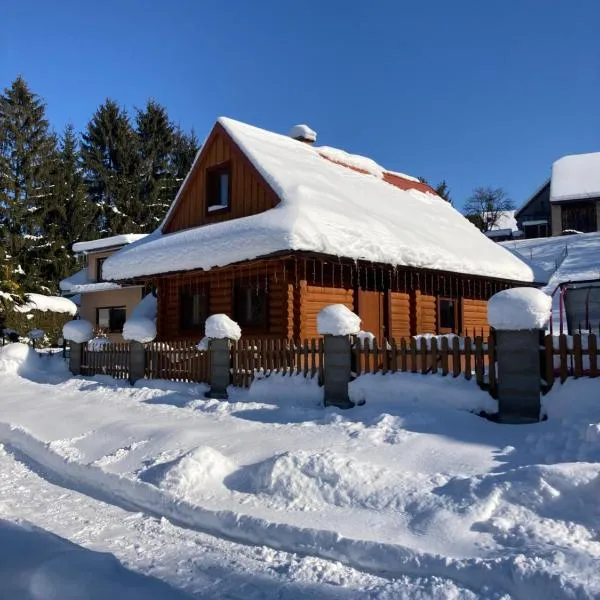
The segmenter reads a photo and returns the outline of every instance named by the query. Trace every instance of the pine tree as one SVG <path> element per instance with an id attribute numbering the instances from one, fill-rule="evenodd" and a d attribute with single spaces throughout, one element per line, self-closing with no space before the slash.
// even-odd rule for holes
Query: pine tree
<path id="1" fill-rule="evenodd" d="M 194 159 L 200 148 L 200 145 L 193 129 L 187 134 L 177 127 L 174 132 L 174 139 L 170 169 L 173 175 L 173 185 L 168 199 L 167 210 L 176 195 L 183 181 L 191 169 Z"/>
<path id="2" fill-rule="evenodd" d="M 112 100 L 108 99 L 104 104 L 99 107 L 88 124 L 81 148 L 84 177 L 90 201 L 94 203 L 96 208 L 96 221 L 99 234 L 103 237 L 113 235 L 140 231 L 139 217 L 142 212 L 138 193 L 139 177 L 139 164 L 136 148 L 136 138 L 127 113 Z"/>
<path id="3" fill-rule="evenodd" d="M 52 260 L 43 273 L 44 277 L 54 284 L 72 272 L 75 265 L 71 250 L 72 243 L 97 237 L 93 226 L 95 214 L 92 205 L 88 200 L 80 163 L 79 146 L 73 125 L 68 124 L 61 139 L 54 174 L 54 201 L 43 216 L 43 228 L 49 244 L 48 255 Z M 55 286 L 48 286 L 54 290 Z"/>
<path id="4" fill-rule="evenodd" d="M 47 260 L 44 250 L 46 243 L 43 228 L 42 218 L 53 198 L 53 183 L 52 172 L 56 159 L 56 140 L 45 117 L 45 106 L 39 97 L 31 91 L 22 77 L 18 77 L 0 96 L 0 217 L 2 244 L 14 265 L 13 272 L 19 273 L 24 286 L 29 291 L 42 290 L 44 285 L 42 272 Z"/>
<path id="5" fill-rule="evenodd" d="M 141 214 L 139 219 L 140 229 L 151 232 L 162 219 L 170 203 L 172 191 L 175 185 L 175 174 L 171 168 L 171 157 L 174 146 L 174 127 L 170 122 L 165 108 L 154 101 L 149 100 L 144 110 L 138 110 L 136 116 L 136 129 L 140 168 L 139 194 L 141 202 Z"/>

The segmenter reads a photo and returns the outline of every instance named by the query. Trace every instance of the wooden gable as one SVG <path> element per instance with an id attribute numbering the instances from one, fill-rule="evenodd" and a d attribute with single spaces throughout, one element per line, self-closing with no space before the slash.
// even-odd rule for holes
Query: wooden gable
<path id="1" fill-rule="evenodd" d="M 177 198 L 176 203 L 163 229 L 163 233 L 170 233 L 189 228 L 253 215 L 273 208 L 280 201 L 276 194 L 218 122 L 213 129 Z M 207 171 L 216 166 L 229 164 L 231 181 L 230 186 L 230 208 L 208 213 L 206 205 Z"/>

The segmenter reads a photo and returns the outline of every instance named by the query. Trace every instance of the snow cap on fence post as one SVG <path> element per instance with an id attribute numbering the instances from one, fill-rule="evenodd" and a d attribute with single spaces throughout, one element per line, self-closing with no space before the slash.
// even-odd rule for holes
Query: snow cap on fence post
<path id="1" fill-rule="evenodd" d="M 350 336 L 360 333 L 360 318 L 343 304 L 335 304 L 324 307 L 317 315 L 317 327 L 319 334 L 324 336 L 323 345 L 324 353 L 323 378 L 325 406 L 336 406 L 340 408 L 350 408 L 355 405 L 349 399 L 348 389 L 351 373 L 351 360 L 352 356 Z"/>
<path id="2" fill-rule="evenodd" d="M 81 363 L 82 345 L 93 338 L 93 326 L 89 321 L 83 320 L 74 320 L 66 323 L 63 327 L 63 338 L 70 341 L 70 348 L 69 369 L 73 375 L 79 375 L 81 372 Z"/>
<path id="3" fill-rule="evenodd" d="M 543 329 L 549 321 L 552 303 L 552 298 L 537 288 L 521 287 L 504 290 L 492 296 L 488 303 L 488 319 L 490 326 L 497 330 L 526 330 Z"/>
<path id="4" fill-rule="evenodd" d="M 204 350 L 208 347 L 210 354 L 210 390 L 206 393 L 207 397 L 223 399 L 228 398 L 227 389 L 231 380 L 230 350 L 232 341 L 238 341 L 241 337 L 241 329 L 238 324 L 225 314 L 214 314 L 207 318 L 205 325 L 205 337 L 198 345 L 198 350 Z"/>
<path id="5" fill-rule="evenodd" d="M 495 333 L 496 346 L 499 413 L 501 421 L 513 423 L 539 421 L 541 385 L 541 358 L 540 349 L 542 345 L 544 329 L 550 317 L 552 301 L 550 297 L 536 288 L 513 288 L 496 293 L 488 302 L 488 320 Z"/>

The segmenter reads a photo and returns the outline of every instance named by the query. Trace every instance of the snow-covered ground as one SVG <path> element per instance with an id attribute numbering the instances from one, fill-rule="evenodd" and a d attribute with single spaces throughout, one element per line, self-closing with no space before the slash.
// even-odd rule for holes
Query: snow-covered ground
<path id="1" fill-rule="evenodd" d="M 562 283 L 600 279 L 600 232 L 593 233 L 502 242 L 500 244 L 521 256 L 533 266 L 538 268 L 545 272 L 545 277 L 536 276 L 536 281 L 547 281 L 546 285 L 541 289 L 549 294 L 554 294 L 553 301 L 553 317 L 554 329 L 557 330 L 560 319 L 560 310 L 559 293 L 554 293 L 558 285 Z"/>
<path id="2" fill-rule="evenodd" d="M 503 426 L 483 419 L 470 411 L 493 410 L 495 402 L 474 383 L 439 376 L 406 374 L 362 376 L 352 384 L 352 396 L 366 403 L 348 411 L 320 407 L 321 391 L 313 381 L 279 376 L 258 380 L 250 390 L 232 390 L 229 402 L 203 398 L 206 386 L 147 381 L 133 388 L 108 378 L 69 378 L 59 356 L 40 357 L 15 345 L 0 353 L 0 539 L 10 541 L 0 548 L 0 598 L 291 598 L 466 599 L 597 598 L 600 594 L 600 504 L 600 381 L 584 379 L 556 386 L 544 401 L 549 420 L 535 425 Z M 140 594 L 124 596 L 120 590 L 128 586 Z"/>

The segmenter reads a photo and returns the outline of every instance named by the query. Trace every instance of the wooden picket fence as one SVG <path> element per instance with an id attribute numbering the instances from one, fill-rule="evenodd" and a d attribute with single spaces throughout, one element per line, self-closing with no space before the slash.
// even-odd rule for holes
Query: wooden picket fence
<path id="1" fill-rule="evenodd" d="M 354 349 L 355 357 L 354 362 L 356 375 L 382 373 L 410 372 L 424 374 L 439 374 L 455 377 L 462 375 L 469 381 L 473 376 L 481 387 L 489 387 L 493 394 L 496 388 L 495 343 L 493 336 L 489 336 L 485 341 L 481 335 L 474 338 L 468 336 L 463 338 L 456 337 L 449 339 L 443 336 L 440 341 L 435 337 L 402 339 L 398 342 L 394 339 L 371 340 L 366 339 L 361 343 L 356 343 Z"/>
<path id="2" fill-rule="evenodd" d="M 130 345 L 126 342 L 120 343 L 109 343 L 93 346 L 91 350 L 86 343 L 82 345 L 81 368 L 82 375 L 92 375 L 101 374 L 108 375 L 116 379 L 128 379 L 130 366 Z"/>
<path id="3" fill-rule="evenodd" d="M 231 348 L 232 384 L 239 387 L 249 387 L 257 372 L 267 376 L 274 374 L 287 375 L 302 374 L 306 377 L 313 378 L 318 375 L 320 381 L 322 381 L 323 355 L 323 339 L 314 339 L 299 341 L 280 339 L 243 339 L 233 343 Z"/>
<path id="4" fill-rule="evenodd" d="M 570 335 L 565 334 L 555 335 L 546 335 L 544 339 L 543 352 L 543 391 L 548 393 L 557 379 L 562 384 L 569 377 L 597 377 L 600 373 L 598 366 L 598 357 L 600 353 L 598 346 L 598 335 L 591 333 Z"/>
<path id="5" fill-rule="evenodd" d="M 410 372 L 423 374 L 462 375 L 467 379 L 475 378 L 480 387 L 488 387 L 493 395 L 496 387 L 495 350 L 494 338 L 490 335 L 485 342 L 483 336 L 461 338 L 455 337 L 449 345 L 447 338 L 442 338 L 439 346 L 436 338 L 401 339 L 398 343 L 395 339 L 355 341 L 352 358 L 352 370 L 355 376 L 370 373 L 381 373 Z M 301 341 L 278 339 L 241 340 L 231 345 L 232 385 L 240 387 L 249 387 L 256 373 L 265 375 L 278 374 L 291 376 L 295 374 L 313 378 L 318 375 L 321 382 L 326 362 L 323 347 L 323 339 L 314 339 Z"/>
<path id="6" fill-rule="evenodd" d="M 185 382 L 208 382 L 210 371 L 210 353 L 206 351 L 199 351 L 196 346 L 198 342 L 192 341 L 174 341 L 172 342 L 153 342 L 145 345 L 145 377 L 149 379 L 162 379 Z"/>

